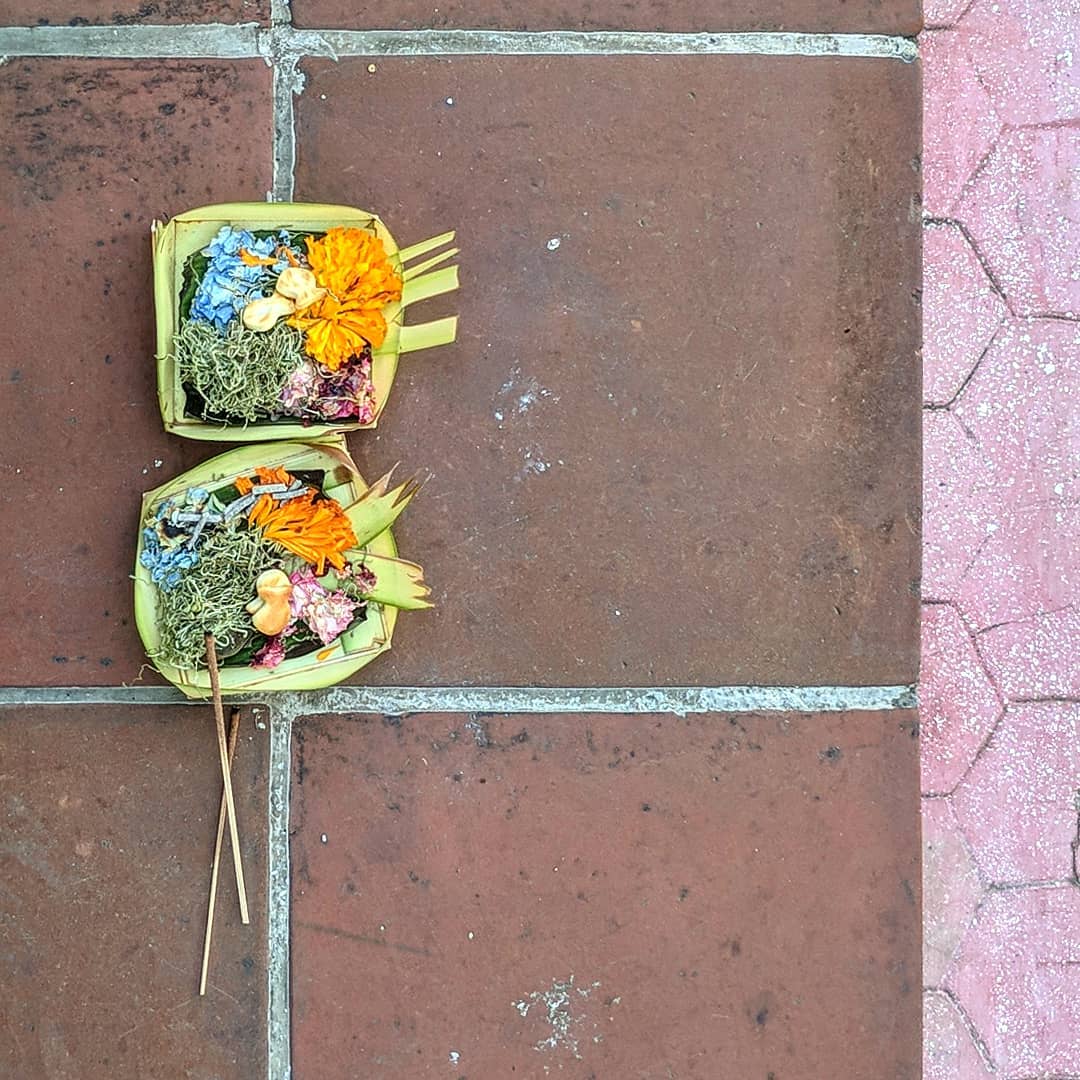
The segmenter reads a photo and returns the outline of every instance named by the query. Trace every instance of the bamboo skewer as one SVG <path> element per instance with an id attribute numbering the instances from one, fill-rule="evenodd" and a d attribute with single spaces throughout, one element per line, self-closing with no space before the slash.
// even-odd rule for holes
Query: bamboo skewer
<path id="1" fill-rule="evenodd" d="M 212 869 L 199 991 L 200 996 L 205 996 L 218 881 L 221 851 L 223 843 L 227 812 L 227 805 L 224 788 L 220 802 Z M 235 708 L 231 712 L 228 745 L 228 754 L 230 766 L 234 759 L 239 727 L 240 711 Z"/>
<path id="2" fill-rule="evenodd" d="M 233 859 L 242 923 L 246 925 L 250 922 L 243 873 L 229 758 L 214 634 L 208 632 L 205 637 L 207 662 L 211 684 L 220 758 Z"/>

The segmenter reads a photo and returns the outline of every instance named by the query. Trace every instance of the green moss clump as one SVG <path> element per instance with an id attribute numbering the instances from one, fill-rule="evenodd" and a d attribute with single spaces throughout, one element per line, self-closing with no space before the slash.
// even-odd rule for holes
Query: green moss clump
<path id="1" fill-rule="evenodd" d="M 158 620 L 160 647 L 154 658 L 180 668 L 205 667 L 205 635 L 212 632 L 221 649 L 238 645 L 252 633 L 251 617 L 246 610 L 247 603 L 255 597 L 254 583 L 261 571 L 282 566 L 283 554 L 277 546 L 263 539 L 257 531 L 242 529 L 231 531 L 221 528 L 209 533 L 199 546 L 199 562 L 185 571 L 176 587 L 158 592 Z"/>
<path id="2" fill-rule="evenodd" d="M 280 322 L 266 332 L 247 330 L 237 318 L 222 335 L 208 322 L 188 320 L 182 323 L 175 337 L 176 361 L 182 384 L 195 390 L 204 401 L 203 419 L 226 417 L 251 422 L 281 413 L 281 390 L 291 375 L 304 362 L 303 333 Z"/>

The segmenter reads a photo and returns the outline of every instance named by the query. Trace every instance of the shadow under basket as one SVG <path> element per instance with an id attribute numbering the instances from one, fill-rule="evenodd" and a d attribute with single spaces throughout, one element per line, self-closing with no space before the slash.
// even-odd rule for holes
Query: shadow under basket
<path id="1" fill-rule="evenodd" d="M 389 524 L 406 506 L 417 488 L 411 481 L 389 492 L 389 474 L 373 485 L 365 483 L 348 454 L 342 436 L 334 435 L 320 440 L 240 447 L 218 456 L 143 495 L 134 574 L 134 606 L 137 629 L 155 669 L 190 698 L 211 697 L 210 675 L 205 667 L 177 668 L 154 658 L 159 649 L 158 612 L 160 590 L 141 561 L 144 546 L 142 525 L 151 509 L 170 496 L 179 495 L 195 486 L 218 491 L 261 466 L 280 467 L 291 473 L 323 472 L 323 493 L 340 503 L 356 534 L 358 545 L 356 552 L 375 562 L 375 573 L 386 574 L 385 588 L 393 594 L 390 602 L 370 601 L 365 619 L 353 625 L 331 645 L 308 654 L 287 658 L 272 670 L 247 665 L 229 666 L 226 660 L 220 668 L 220 684 L 223 695 L 322 689 L 349 677 L 389 648 L 400 608 L 417 610 L 431 607 L 420 566 L 397 558 L 397 549 Z"/>
<path id="2" fill-rule="evenodd" d="M 374 428 L 386 406 L 401 354 L 451 343 L 456 339 L 457 319 L 456 315 L 424 323 L 404 325 L 403 315 L 411 304 L 452 291 L 458 288 L 458 267 L 441 265 L 458 253 L 456 248 L 446 249 L 456 234 L 451 231 L 401 249 L 378 215 L 345 206 L 292 203 L 235 203 L 207 206 L 182 213 L 164 223 L 155 221 L 151 229 L 153 263 L 158 397 L 165 429 L 175 435 L 208 441 L 251 442 L 284 439 L 309 439 L 336 432 Z M 178 327 L 185 266 L 189 258 L 206 247 L 224 224 L 253 231 L 285 229 L 300 232 L 324 232 L 338 225 L 372 231 L 383 243 L 386 254 L 403 278 L 402 297 L 382 310 L 388 326 L 385 340 L 372 354 L 372 377 L 375 395 L 375 414 L 371 422 L 346 421 L 304 422 L 293 418 L 247 422 L 214 422 L 188 413 L 188 395 L 181 383 L 175 360 L 175 337 Z"/>

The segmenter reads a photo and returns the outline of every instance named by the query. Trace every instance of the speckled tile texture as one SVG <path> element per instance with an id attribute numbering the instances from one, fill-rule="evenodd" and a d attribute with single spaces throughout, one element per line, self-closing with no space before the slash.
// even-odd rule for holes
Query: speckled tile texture
<path id="1" fill-rule="evenodd" d="M 923 650 L 921 688 L 924 813 L 924 1076 L 927 1080 L 1080 1076 L 1080 1013 L 1076 988 L 1080 823 L 1080 703 L 1080 554 L 1080 429 L 1076 400 L 1080 377 L 1080 73 L 1080 2 L 1072 0 L 927 0 L 921 47 L 924 66 L 925 261 Z"/>
<path id="2" fill-rule="evenodd" d="M 293 1066 L 297 1080 L 355 1080 L 362 1078 L 478 1080 L 663 1080 L 915 1080 L 918 1073 L 918 844 L 911 819 L 918 776 L 910 714 L 894 712 L 825 715 L 496 715 L 330 716 L 302 718 L 294 730 L 292 809 Z"/>

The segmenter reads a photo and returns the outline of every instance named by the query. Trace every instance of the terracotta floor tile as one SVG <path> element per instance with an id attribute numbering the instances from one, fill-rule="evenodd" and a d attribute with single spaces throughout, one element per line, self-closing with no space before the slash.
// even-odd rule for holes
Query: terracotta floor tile
<path id="1" fill-rule="evenodd" d="M 262 198 L 270 182 L 270 73 L 263 62 L 93 61 L 13 58 L 0 69 L 0 133 L 8 151 L 0 168 L 6 194 L 0 209 L 6 249 L 25 260 L 8 293 L 9 310 L 0 333 L 6 394 L 0 445 L 5 477 L 0 503 L 8 530 L 0 565 L 15 618 L 6 621 L 3 642 L 6 684 L 112 684 L 136 678 L 144 658 L 131 618 L 131 575 L 140 494 L 209 454 L 206 447 L 164 435 L 155 392 L 149 227 L 153 218 L 227 198 Z"/>
<path id="2" fill-rule="evenodd" d="M 403 626 L 395 651 L 363 677 L 388 683 L 645 684 L 740 682 L 901 683 L 915 676 L 918 590 L 917 155 L 918 68 L 893 62 L 696 57 L 391 59 L 308 63 L 307 90 L 299 100 L 297 197 L 371 206 L 406 243 L 456 225 L 461 245 L 462 289 L 430 314 L 460 310 L 459 345 L 406 360 L 380 432 L 351 440 L 363 468 L 374 474 L 398 460 L 436 474 L 399 528 L 403 549 L 423 558 L 439 608 Z M 356 159 L 356 148 L 373 132 L 386 132 L 378 154 Z"/>
<path id="3" fill-rule="evenodd" d="M 69 708 L 7 710 L 0 718 L 0 894 L 0 982 L 4 987 L 4 1022 L 0 1027 L 0 1075 L 16 1080 L 174 1080 L 178 1075 L 243 1080 L 265 1077 L 266 961 L 265 879 L 267 734 L 246 710 L 233 769 L 252 924 L 241 927 L 231 872 L 222 871 L 207 997 L 197 997 L 209 876 L 221 787 L 212 716 L 209 708 Z"/>
<path id="4" fill-rule="evenodd" d="M 500 3 L 489 0 L 384 0 L 371 4 L 361 4 L 353 0 L 294 0 L 292 8 L 297 25 L 310 27 L 439 28 L 497 28 L 507 30 L 582 30 L 615 29 L 643 31 L 681 31 L 770 30 L 915 34 L 921 25 L 918 0 L 895 0 L 884 5 L 876 0 L 853 0 L 839 4 L 832 0 L 712 0 L 699 4 L 670 4 L 662 0 L 636 0 L 632 4 L 608 0 L 579 6 L 567 0 L 516 0 Z"/>
<path id="5" fill-rule="evenodd" d="M 908 713 L 842 716 L 503 716 L 315 717 L 296 728 L 292 811 L 293 1065 L 299 1077 L 537 1077 L 545 1075 L 624 1077 L 918 1077 L 920 993 L 916 750 Z"/>
<path id="6" fill-rule="evenodd" d="M 1010 705 L 974 767 L 957 789 L 952 799 L 959 823 L 970 844 L 975 861 L 988 883 L 1013 885 L 1041 881 L 1062 881 L 1072 878 L 1075 871 L 1072 844 L 1077 834 L 1077 786 L 1075 772 L 1076 750 L 1080 736 L 1080 704 L 1056 702 Z"/>
<path id="7" fill-rule="evenodd" d="M 922 788 L 925 793 L 941 794 L 951 791 L 967 770 L 999 719 L 1003 705 L 976 651 L 974 643 L 957 610 L 949 604 L 927 604 L 922 609 L 922 661 L 920 681 Z"/>
<path id="8" fill-rule="evenodd" d="M 1009 890 L 988 894 L 957 955 L 948 982 L 987 1045 L 998 1076 L 1006 1080 L 1023 1080 L 1036 1076 L 1072 1076 L 1080 1073 L 1080 995 L 1076 990 L 1076 963 L 1080 953 L 1080 891 L 1070 885 L 1051 889 Z"/>
<path id="9" fill-rule="evenodd" d="M 55 25 L 67 26 L 94 25 L 170 24 L 216 22 L 269 22 L 270 0 L 61 0 L 6 0 L 0 12 L 0 25 L 16 26 Z"/>

